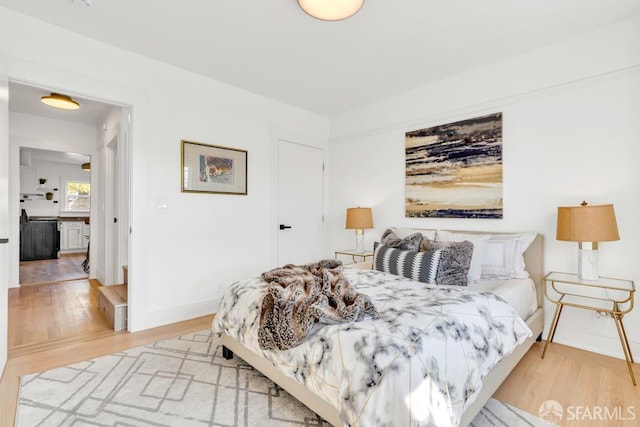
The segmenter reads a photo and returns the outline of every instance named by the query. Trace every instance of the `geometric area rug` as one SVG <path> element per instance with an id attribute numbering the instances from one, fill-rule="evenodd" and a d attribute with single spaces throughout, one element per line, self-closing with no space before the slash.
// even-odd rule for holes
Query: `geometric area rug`
<path id="1" fill-rule="evenodd" d="M 20 427 L 47 426 L 176 426 L 180 427 L 211 426 L 312 426 L 324 427 L 330 425 L 238 357 L 227 360 L 222 357 L 222 347 L 210 330 L 204 330 L 90 360 L 22 377 L 15 426 Z M 541 419 L 495 400 L 491 399 L 471 423 L 472 427 L 503 426 L 513 427 L 536 426 L 549 426 Z"/>

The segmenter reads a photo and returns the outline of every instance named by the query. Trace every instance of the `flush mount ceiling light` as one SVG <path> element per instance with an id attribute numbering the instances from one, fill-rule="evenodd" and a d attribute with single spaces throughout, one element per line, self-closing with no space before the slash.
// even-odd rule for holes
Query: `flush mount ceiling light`
<path id="1" fill-rule="evenodd" d="M 80 108 L 80 104 L 68 96 L 55 93 L 51 93 L 50 95 L 44 96 L 41 97 L 41 101 L 45 104 L 49 106 L 61 109 L 72 110 L 76 110 Z"/>
<path id="2" fill-rule="evenodd" d="M 77 6 L 84 7 L 88 7 L 92 6 L 93 2 L 93 0 L 73 0 L 73 3 Z"/>
<path id="3" fill-rule="evenodd" d="M 90 163 L 85 163 L 81 164 L 81 169 L 85 171 L 90 171 Z"/>
<path id="4" fill-rule="evenodd" d="M 361 8 L 365 0 L 298 0 L 298 4 L 302 8 L 304 12 L 313 17 L 321 20 L 334 21 L 342 20 L 350 17 L 357 13 Z"/>

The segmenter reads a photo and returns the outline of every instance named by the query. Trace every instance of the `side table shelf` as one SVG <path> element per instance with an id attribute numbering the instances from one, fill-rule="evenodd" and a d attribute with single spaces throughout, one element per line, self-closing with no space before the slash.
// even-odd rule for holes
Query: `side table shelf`
<path id="1" fill-rule="evenodd" d="M 606 314 L 612 317 L 615 323 L 631 379 L 635 387 L 636 383 L 632 365 L 634 362 L 627 336 L 622 320 L 624 315 L 630 312 L 634 307 L 635 284 L 631 280 L 600 277 L 595 280 L 582 280 L 576 274 L 551 272 L 545 276 L 546 285 L 545 290 L 546 299 L 557 305 L 541 357 L 544 358 L 548 346 L 553 340 L 563 308 L 566 306 L 595 311 L 600 314 Z M 593 295 L 597 293 L 604 296 Z"/>
<path id="2" fill-rule="evenodd" d="M 335 251 L 335 258 L 338 259 L 338 256 L 341 255 L 351 256 L 354 263 L 367 261 L 366 260 L 367 257 L 372 257 L 373 255 L 373 251 L 366 251 L 346 250 L 339 250 Z M 356 261 L 356 257 L 360 257 L 360 261 Z"/>

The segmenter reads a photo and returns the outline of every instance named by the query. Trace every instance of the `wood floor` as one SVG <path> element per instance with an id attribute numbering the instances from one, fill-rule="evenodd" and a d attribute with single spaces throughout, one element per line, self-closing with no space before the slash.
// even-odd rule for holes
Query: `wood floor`
<path id="1" fill-rule="evenodd" d="M 90 305 L 98 286 L 84 281 L 86 292 L 79 291 L 80 285 L 74 282 L 34 287 L 23 287 L 24 293 L 14 291 L 10 297 L 10 355 L 0 383 L 0 427 L 13 425 L 18 392 L 20 375 L 38 372 L 143 345 L 162 339 L 209 328 L 213 315 L 136 333 L 99 330 L 98 319 L 89 314 L 81 315 L 79 306 Z M 615 426 L 628 427 L 640 425 L 640 388 L 632 385 L 624 360 L 607 357 L 554 343 L 550 345 L 544 360 L 540 358 L 543 343 L 536 343 L 493 396 L 499 400 L 536 415 L 540 407 L 546 400 L 555 400 L 564 406 L 564 418 L 559 424 L 563 426 Z M 58 292 L 68 292 L 75 296 L 69 299 L 67 307 L 54 296 Z M 62 337 L 53 341 L 45 339 L 45 330 L 53 337 Z M 636 378 L 640 379 L 640 365 L 634 364 Z M 72 330 L 81 335 L 73 336 L 66 335 Z M 62 303 L 58 308 L 46 307 Z M 48 329 L 47 324 L 56 325 Z M 21 335 L 31 335 L 27 339 Z M 76 325 L 64 325 L 70 322 Z M 612 417 L 606 418 L 608 412 Z"/>
<path id="2" fill-rule="evenodd" d="M 541 405 L 548 400 L 555 400 L 564 407 L 564 419 L 557 424 L 570 427 L 611 426 L 631 427 L 640 425 L 640 386 L 633 386 L 625 360 L 618 359 L 554 343 L 549 344 L 544 360 L 540 358 L 545 341 L 535 344 L 516 367 L 493 396 L 497 399 L 533 414 L 538 414 Z M 636 379 L 640 381 L 640 365 L 636 363 L 633 367 Z"/>
<path id="3" fill-rule="evenodd" d="M 64 282 L 25 286 L 9 289 L 8 356 L 12 357 L 36 350 L 46 349 L 49 343 L 66 339 L 75 340 L 87 336 L 98 334 L 112 335 L 113 331 L 105 316 L 98 310 L 97 303 L 99 282 L 95 280 L 77 280 Z"/>
<path id="4" fill-rule="evenodd" d="M 116 333 L 112 332 L 106 336 L 88 336 L 85 340 L 62 342 L 59 346 L 51 345 L 45 350 L 9 358 L 0 381 L 0 426 L 13 426 L 21 375 L 39 372 L 128 349 L 148 344 L 159 340 L 210 328 L 214 316 L 207 316 L 162 327 L 134 333 L 122 332 Z"/>
<path id="5" fill-rule="evenodd" d="M 82 264 L 86 257 L 86 253 L 74 253 L 70 254 L 64 254 L 58 259 L 53 259 L 29 261 L 21 261 L 19 268 L 19 281 L 20 285 L 29 284 L 36 284 L 79 279 L 87 279 L 88 275 L 83 269 Z"/>

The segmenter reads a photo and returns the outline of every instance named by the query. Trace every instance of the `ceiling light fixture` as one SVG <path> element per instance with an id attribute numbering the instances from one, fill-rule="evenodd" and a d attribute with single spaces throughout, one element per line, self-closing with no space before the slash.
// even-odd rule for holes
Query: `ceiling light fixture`
<path id="1" fill-rule="evenodd" d="M 85 163 L 81 164 L 81 169 L 85 171 L 90 171 L 90 163 Z"/>
<path id="2" fill-rule="evenodd" d="M 361 8 L 363 6 L 364 0 L 298 0 L 298 3 L 304 12 L 313 17 L 321 20 L 332 21 L 342 20 L 350 17 L 357 13 Z"/>
<path id="3" fill-rule="evenodd" d="M 41 97 L 41 101 L 45 104 L 49 106 L 61 109 L 72 110 L 76 110 L 80 108 L 80 104 L 68 96 L 56 93 L 52 93 L 49 95 Z"/>
<path id="4" fill-rule="evenodd" d="M 85 7 L 91 7 L 93 3 L 93 0 L 73 0 L 73 2 L 76 6 Z"/>

